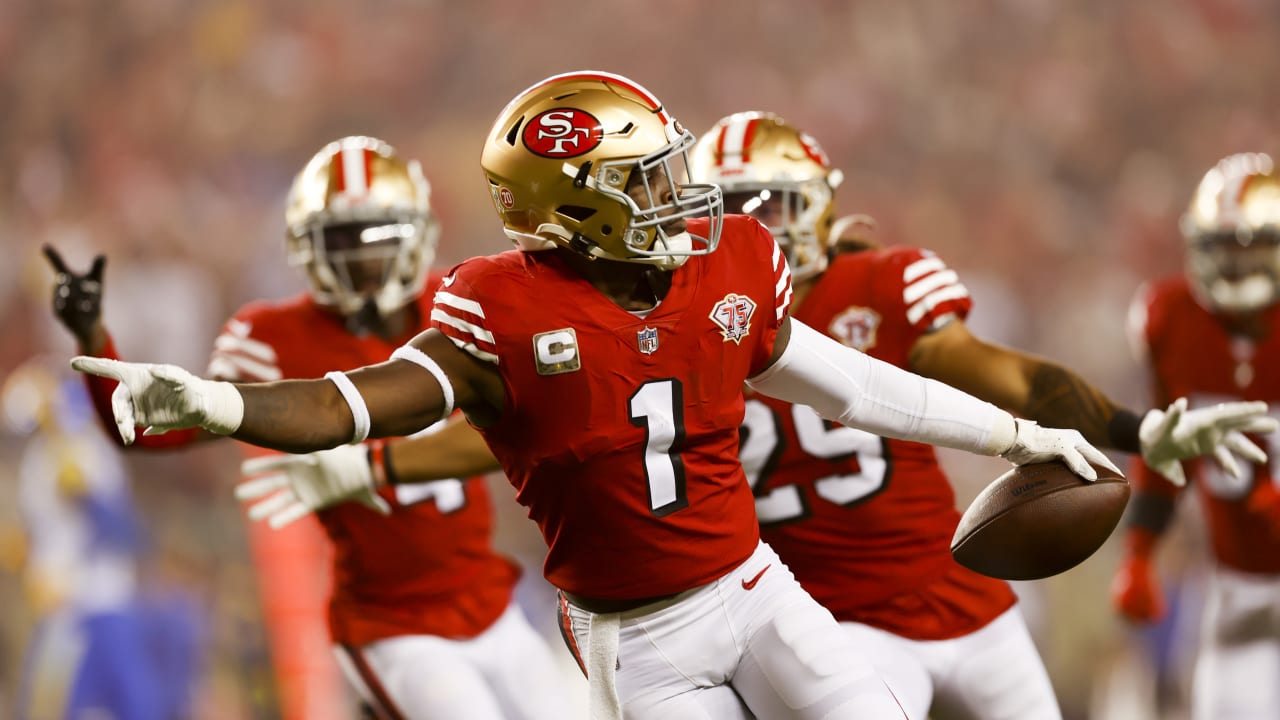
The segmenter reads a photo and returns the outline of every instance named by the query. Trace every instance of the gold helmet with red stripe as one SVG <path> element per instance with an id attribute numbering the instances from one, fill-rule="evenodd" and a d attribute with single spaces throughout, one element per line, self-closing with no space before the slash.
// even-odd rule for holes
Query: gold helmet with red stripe
<path id="1" fill-rule="evenodd" d="M 509 238 L 522 250 L 531 251 L 561 246 L 589 258 L 652 264 L 668 269 L 677 267 L 690 256 L 708 253 L 717 247 L 723 216 L 720 189 L 712 185 L 695 185 L 689 181 L 687 151 L 696 141 L 649 91 L 627 78 L 599 71 L 580 71 L 550 77 L 521 92 L 501 111 L 487 138 L 481 161 L 493 201 Z M 685 230 L 685 218 L 708 217 L 706 235 L 694 235 Z"/>
<path id="2" fill-rule="evenodd" d="M 422 292 L 426 274 L 434 259 L 439 232 L 438 222 L 430 204 L 430 187 L 417 161 L 405 161 L 385 141 L 363 136 L 347 136 L 323 147 L 295 178 L 286 201 L 286 229 L 289 263 L 306 267 L 312 298 L 348 317 L 373 310 L 383 317 L 407 305 Z"/>
<path id="3" fill-rule="evenodd" d="M 1213 310 L 1230 313 L 1248 313 L 1270 306 L 1280 299 L 1280 181 L 1271 157 L 1260 153 L 1242 153 L 1223 158 L 1203 177 L 1181 222 L 1181 228 L 1187 243 L 1186 268 L 1192 287 L 1201 303 Z"/>
<path id="4" fill-rule="evenodd" d="M 696 181 L 718 184 L 724 191 L 726 212 L 752 215 L 768 226 L 787 254 L 793 277 L 797 282 L 826 268 L 829 232 L 833 221 L 834 191 L 843 179 L 842 171 L 832 168 L 829 159 L 816 140 L 773 113 L 749 111 L 723 117 L 701 139 L 692 153 L 692 174 Z"/>

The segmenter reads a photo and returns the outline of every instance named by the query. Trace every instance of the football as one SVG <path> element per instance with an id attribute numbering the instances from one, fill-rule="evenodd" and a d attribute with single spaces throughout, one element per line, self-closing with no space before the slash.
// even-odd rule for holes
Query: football
<path id="1" fill-rule="evenodd" d="M 1094 465 L 1099 477 L 1093 482 L 1086 481 L 1071 472 L 1065 464 L 1056 461 L 1017 466 L 998 478 L 981 492 L 962 515 L 951 544 L 952 556 L 963 566 L 988 576 L 1010 580 L 1030 580 L 1048 577 L 1068 570 L 1086 559 L 1102 545 L 1119 522 L 1130 495 L 1129 483 L 1114 471 Z"/>

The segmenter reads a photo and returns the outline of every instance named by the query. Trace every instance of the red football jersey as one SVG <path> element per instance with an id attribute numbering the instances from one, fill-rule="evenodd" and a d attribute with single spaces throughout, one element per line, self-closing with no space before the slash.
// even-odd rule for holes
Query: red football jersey
<path id="1" fill-rule="evenodd" d="M 643 316 L 622 310 L 561 260 L 558 252 L 511 252 L 466 261 L 453 271 L 437 292 L 432 324 L 477 358 L 496 364 L 505 382 L 506 404 L 499 421 L 481 431 L 549 545 L 544 572 L 551 583 L 569 592 L 596 598 L 637 599 L 676 593 L 716 579 L 748 557 L 759 542 L 752 497 L 737 456 L 744 379 L 765 369 L 790 296 L 790 273 L 770 233 L 751 217 L 729 216 L 716 252 L 691 258 L 673 274 L 671 288 L 658 306 Z M 705 231 L 705 221 L 691 221 L 691 232 Z"/>
<path id="2" fill-rule="evenodd" d="M 916 639 L 940 639 L 962 635 L 981 627 L 1013 604 L 1014 596 L 1006 583 L 967 571 L 954 562 L 948 548 L 960 516 L 952 489 L 930 445 L 881 437 L 826 421 L 810 408 L 756 395 L 749 398 L 743 427 L 742 460 L 755 493 L 763 538 L 777 551 L 804 587 L 840 620 L 862 622 Z M 951 319 L 968 315 L 972 300 L 956 275 L 931 253 L 909 246 L 837 255 L 801 303 L 792 309 L 795 318 L 839 341 L 889 363 L 906 368 L 909 352 L 919 337 Z M 927 588 L 930 595 L 945 594 L 945 602 L 926 604 L 906 613 L 885 607 L 887 599 Z"/>
<path id="3" fill-rule="evenodd" d="M 508 606 L 519 569 L 491 546 L 492 512 L 488 491 L 482 477 L 384 488 L 379 492 L 394 509 L 388 517 L 355 503 L 340 504 L 317 514 L 334 547 L 334 587 L 328 611 L 333 641 L 360 645 L 387 637 L 410 634 L 427 634 L 448 637 L 473 637 L 497 619 Z M 443 274 L 433 273 L 418 304 L 423 324 L 391 343 L 373 335 L 358 337 L 346 331 L 343 319 L 319 307 L 306 294 L 281 302 L 256 302 L 243 307 L 225 324 L 210 361 L 208 376 L 243 382 L 322 377 L 327 371 L 350 369 L 385 361 L 395 349 L 426 328 L 431 294 Z"/>
<path id="4" fill-rule="evenodd" d="M 1186 278 L 1176 275 L 1144 288 L 1135 299 L 1130 316 L 1135 338 L 1142 345 L 1151 369 L 1157 398 L 1163 401 L 1186 396 L 1193 407 L 1234 400 L 1263 400 L 1275 405 L 1280 402 L 1280 375 L 1273 371 L 1280 363 L 1280 308 L 1273 307 L 1265 312 L 1269 334 L 1259 342 L 1232 336 L 1218 319 L 1196 301 Z M 1234 479 L 1214 461 L 1203 459 L 1186 463 L 1189 477 L 1199 491 L 1216 558 L 1225 565 L 1245 572 L 1274 574 L 1280 571 L 1280 528 L 1266 516 L 1250 510 L 1249 499 L 1260 491 L 1273 492 L 1278 481 L 1270 467 L 1243 463 L 1244 477 Z M 1179 491 L 1138 460 L 1128 478 L 1140 492 L 1174 495 Z M 1280 438 L 1275 433 L 1257 439 L 1273 461 L 1280 456 Z"/>

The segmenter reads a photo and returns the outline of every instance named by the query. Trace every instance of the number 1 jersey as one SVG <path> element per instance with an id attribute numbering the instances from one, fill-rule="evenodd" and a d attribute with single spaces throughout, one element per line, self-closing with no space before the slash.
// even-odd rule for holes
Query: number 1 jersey
<path id="1" fill-rule="evenodd" d="M 621 309 L 563 261 L 559 251 L 517 252 L 468 260 L 456 268 L 437 291 L 431 322 L 459 346 L 500 371 L 507 394 L 499 421 L 481 431 L 549 546 L 544 571 L 551 584 L 572 593 L 595 598 L 639 599 L 676 593 L 714 580 L 751 555 L 759 539 L 752 498 L 737 456 L 744 379 L 765 369 L 790 296 L 789 270 L 771 234 L 752 218 L 728 216 L 717 251 L 693 257 L 671 275 L 671 287 L 657 307 L 641 315 Z M 691 233 L 705 232 L 705 220 L 690 221 Z"/>

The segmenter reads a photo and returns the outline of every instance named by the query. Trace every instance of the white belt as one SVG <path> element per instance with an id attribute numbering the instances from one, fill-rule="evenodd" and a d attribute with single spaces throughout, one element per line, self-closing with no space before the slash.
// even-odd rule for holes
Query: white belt
<path id="1" fill-rule="evenodd" d="M 622 714 L 616 686 L 616 671 L 618 656 L 620 617 L 619 613 L 598 614 L 590 613 L 587 670 L 589 689 L 589 716 L 591 720 L 622 720 Z"/>

